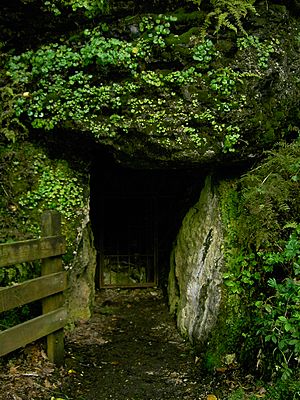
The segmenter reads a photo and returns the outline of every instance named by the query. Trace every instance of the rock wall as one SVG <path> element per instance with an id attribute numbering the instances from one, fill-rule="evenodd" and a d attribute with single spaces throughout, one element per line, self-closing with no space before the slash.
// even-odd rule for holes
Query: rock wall
<path id="1" fill-rule="evenodd" d="M 89 213 L 89 207 L 86 207 L 85 219 L 82 222 L 82 226 L 78 232 L 77 245 L 77 249 L 75 253 L 69 276 L 69 289 L 66 295 L 69 311 L 70 321 L 83 320 L 89 319 L 91 315 L 94 302 L 95 292 L 96 252 L 93 241 L 93 235 L 90 222 Z"/>
<path id="2" fill-rule="evenodd" d="M 171 312 L 176 315 L 178 327 L 182 335 L 186 336 L 193 344 L 200 344 L 204 342 L 216 324 L 222 297 L 221 293 L 223 260 L 222 247 L 222 229 L 220 212 L 217 192 L 214 189 L 211 177 L 207 177 L 206 181 L 199 200 L 189 211 L 184 219 L 171 256 L 171 266 L 168 289 L 170 308 Z"/>

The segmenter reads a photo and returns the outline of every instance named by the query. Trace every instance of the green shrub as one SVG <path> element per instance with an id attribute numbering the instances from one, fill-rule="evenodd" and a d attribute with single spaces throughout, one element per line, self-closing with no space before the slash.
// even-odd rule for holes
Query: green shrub
<path id="1" fill-rule="evenodd" d="M 276 376 L 284 381 L 292 378 L 294 369 L 299 367 L 300 357 L 300 225 L 299 217 L 300 197 L 299 183 L 300 173 L 300 151 L 299 140 L 287 145 L 283 145 L 269 154 L 258 166 L 244 175 L 241 180 L 223 190 L 222 199 L 222 212 L 225 229 L 225 254 L 227 270 L 224 276 L 224 282 L 227 289 L 227 309 L 230 309 L 230 299 L 235 298 L 239 299 L 242 316 L 237 317 L 243 322 L 236 342 L 240 349 L 238 356 L 240 361 L 258 371 L 265 376 L 272 377 Z M 225 334 L 229 337 L 233 328 L 229 324 Z M 231 317 L 227 312 L 227 321 L 231 321 Z"/>

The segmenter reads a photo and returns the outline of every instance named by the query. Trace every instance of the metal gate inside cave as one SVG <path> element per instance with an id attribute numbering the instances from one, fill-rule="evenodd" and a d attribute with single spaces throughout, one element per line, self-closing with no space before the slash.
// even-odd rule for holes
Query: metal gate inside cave
<path id="1" fill-rule="evenodd" d="M 101 201 L 101 227 L 99 249 L 98 254 L 99 276 L 99 284 L 100 288 L 127 287 L 149 287 L 157 285 L 157 222 L 156 201 L 155 197 L 147 196 L 126 196 L 122 195 L 114 196 L 105 195 Z"/>

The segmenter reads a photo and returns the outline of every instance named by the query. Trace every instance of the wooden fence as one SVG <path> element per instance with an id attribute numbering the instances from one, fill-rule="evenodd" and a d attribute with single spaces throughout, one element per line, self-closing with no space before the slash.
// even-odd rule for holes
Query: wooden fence
<path id="1" fill-rule="evenodd" d="M 0 267 L 10 267 L 18 263 L 42 259 L 41 277 L 26 281 L 22 283 L 0 289 L 0 313 L 31 302 L 42 299 L 42 315 L 8 329 L 0 333 L 0 357 L 45 336 L 47 336 L 47 352 L 50 361 L 58 365 L 62 365 L 64 358 L 64 336 L 63 329 L 67 320 L 67 312 L 64 306 L 63 292 L 67 286 L 67 273 L 63 271 L 61 255 L 65 252 L 65 239 L 61 234 L 61 225 L 60 214 L 54 211 L 47 211 L 42 216 L 42 238 L 6 244 L 0 244 Z"/>

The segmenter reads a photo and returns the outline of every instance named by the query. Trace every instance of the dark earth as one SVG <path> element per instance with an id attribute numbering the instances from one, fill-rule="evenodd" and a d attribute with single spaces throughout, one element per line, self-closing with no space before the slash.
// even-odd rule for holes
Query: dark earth
<path id="1" fill-rule="evenodd" d="M 36 399 L 53 400 L 109 400 L 165 400 L 184 399 L 195 400 L 204 399 L 208 400 L 227 399 L 234 390 L 241 387 L 248 393 L 255 393 L 258 398 L 263 396 L 264 388 L 254 386 L 252 376 L 240 377 L 239 371 L 234 364 L 206 374 L 201 367 L 201 359 L 196 356 L 191 345 L 183 340 L 176 330 L 175 323 L 170 315 L 162 292 L 157 289 L 111 290 L 97 291 L 94 314 L 90 321 L 80 323 L 73 329 L 66 332 L 66 352 L 65 365 L 59 369 L 47 360 L 43 341 L 31 345 L 1 359 L 0 368 L 0 400 L 32 400 Z"/>

